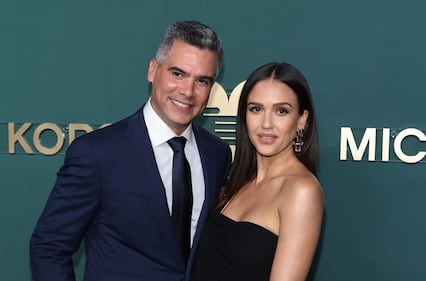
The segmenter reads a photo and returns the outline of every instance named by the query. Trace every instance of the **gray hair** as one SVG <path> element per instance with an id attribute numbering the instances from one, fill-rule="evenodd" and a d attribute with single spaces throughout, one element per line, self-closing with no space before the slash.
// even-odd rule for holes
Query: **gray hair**
<path id="1" fill-rule="evenodd" d="M 158 49 L 156 56 L 157 63 L 160 64 L 167 58 L 170 52 L 173 42 L 178 39 L 184 41 L 184 42 L 202 49 L 208 49 L 216 53 L 218 57 L 218 67 L 216 73 L 217 76 L 223 63 L 223 49 L 221 41 L 215 31 L 208 26 L 197 21 L 179 21 L 168 27 Z"/>

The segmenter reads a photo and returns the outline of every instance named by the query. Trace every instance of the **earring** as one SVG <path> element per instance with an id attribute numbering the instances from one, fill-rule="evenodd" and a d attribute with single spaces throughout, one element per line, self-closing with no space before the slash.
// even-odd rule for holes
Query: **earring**
<path id="1" fill-rule="evenodd" d="M 303 138 L 303 128 L 299 129 L 297 129 L 296 134 L 296 136 L 293 142 L 294 150 L 296 153 L 300 153 L 302 149 L 303 143 L 304 145 Z"/>

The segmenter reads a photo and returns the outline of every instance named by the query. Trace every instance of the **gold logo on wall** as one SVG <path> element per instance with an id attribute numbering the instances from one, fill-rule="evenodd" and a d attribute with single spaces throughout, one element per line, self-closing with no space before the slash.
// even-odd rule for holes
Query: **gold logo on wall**
<path id="1" fill-rule="evenodd" d="M 235 124 L 236 126 L 235 116 L 237 115 L 238 105 L 239 100 L 242 88 L 245 82 L 246 81 L 242 81 L 230 92 L 229 97 L 227 93 L 223 87 L 219 84 L 215 83 L 212 89 L 206 109 L 206 110 L 203 114 L 204 117 L 209 117 L 215 119 L 214 124 L 214 132 L 218 135 L 224 140 L 228 142 L 231 148 L 233 155 L 235 151 L 235 144 L 232 143 L 235 141 Z M 226 117 L 232 117 L 227 120 Z"/>
<path id="2" fill-rule="evenodd" d="M 0 141 L 0 153 L 17 154 L 34 154 L 53 155 L 64 152 L 67 146 L 78 136 L 109 125 L 111 123 L 97 125 L 82 123 L 57 124 L 52 122 L 36 123 L 27 122 L 21 123 L 7 122 L 9 123 L 0 123 L 0 136 L 4 135 L 3 131 L 7 132 L 7 148 L 3 147 L 5 143 Z M 229 98 L 225 89 L 220 84 L 215 83 L 212 89 L 208 103 L 202 117 L 213 121 L 213 130 L 219 137 L 228 142 L 233 153 L 235 149 L 234 140 L 235 142 L 235 117 L 237 113 L 238 103 L 240 95 L 244 82 L 239 83 L 230 93 Z"/>

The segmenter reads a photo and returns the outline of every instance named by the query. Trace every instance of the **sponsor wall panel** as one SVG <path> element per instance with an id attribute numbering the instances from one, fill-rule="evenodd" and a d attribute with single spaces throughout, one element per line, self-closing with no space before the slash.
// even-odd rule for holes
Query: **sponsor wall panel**
<path id="1" fill-rule="evenodd" d="M 337 0 L 321 1 L 280 1 L 276 0 L 235 2 L 229 1 L 188 1 L 174 4 L 164 0 L 152 1 L 75 1 L 67 3 L 55 1 L 6 0 L 0 3 L 0 170 L 0 280 L 31 280 L 28 257 L 29 238 L 51 188 L 69 142 L 79 135 L 122 118 L 136 111 L 148 98 L 149 86 L 146 80 L 146 70 L 166 26 L 178 19 L 198 19 L 214 27 L 222 37 L 225 47 L 225 64 L 206 111 L 197 121 L 233 146 L 236 105 L 242 82 L 255 67 L 270 61 L 286 61 L 300 68 L 310 83 L 317 109 L 321 160 L 319 177 L 325 192 L 326 210 L 323 234 L 310 278 L 317 281 L 402 280 L 424 280 L 426 253 L 426 225 L 424 220 L 426 191 L 426 119 L 424 115 L 426 100 L 426 67 L 425 4 L 422 0 L 397 3 L 381 0 L 346 3 Z M 78 281 L 82 278 L 84 255 L 82 249 L 75 257 Z"/>

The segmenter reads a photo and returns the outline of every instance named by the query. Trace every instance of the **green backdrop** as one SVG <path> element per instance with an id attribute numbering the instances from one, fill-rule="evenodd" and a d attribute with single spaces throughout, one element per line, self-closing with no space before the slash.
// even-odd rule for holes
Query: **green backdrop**
<path id="1" fill-rule="evenodd" d="M 150 1 L 115 1 L 1 0 L 0 5 L 0 275 L 0 280 L 31 280 L 28 256 L 28 242 L 63 159 L 63 149 L 53 155 L 45 155 L 37 150 L 32 137 L 40 124 L 53 123 L 65 133 L 65 149 L 70 123 L 98 125 L 115 121 L 132 113 L 147 99 L 149 87 L 146 78 L 148 64 L 166 27 L 177 19 L 197 19 L 209 24 L 220 34 L 225 46 L 225 66 L 218 83 L 229 93 L 257 66 L 272 61 L 287 61 L 302 70 L 310 83 L 318 115 L 321 165 L 319 176 L 326 196 L 326 213 L 322 237 L 311 276 L 315 281 L 404 280 L 426 280 L 426 223 L 424 218 L 426 191 L 425 158 L 410 164 L 401 161 L 395 153 L 394 143 L 399 133 L 412 127 L 422 134 L 404 138 L 400 147 L 406 155 L 412 155 L 426 150 L 425 138 L 426 72 L 426 2 L 419 0 L 395 1 L 375 0 L 343 1 L 336 0 L 314 1 L 291 1 L 275 0 L 253 1 L 192 0 L 176 2 L 162 0 Z M 33 124 L 22 136 L 35 153 L 28 155 L 19 143 L 14 142 L 15 153 L 10 153 L 9 146 L 11 135 L 8 124 L 14 124 L 13 136 L 20 138 L 17 130 L 28 122 Z M 356 146 L 345 150 L 348 160 L 341 160 L 341 131 L 343 127 L 349 128 Z M 39 146 L 48 147 L 55 143 L 56 137 L 52 130 L 45 130 Z M 361 144 L 367 128 L 375 128 L 376 140 L 370 139 L 363 151 Z M 75 258 L 79 279 L 83 268 L 84 256 L 80 251 Z M 389 142 L 389 161 L 383 161 L 383 138 Z M 200 121 L 208 128 L 219 135 L 212 118 Z M 367 153 L 371 146 L 376 148 L 374 160 L 368 160 Z M 362 155 L 361 159 L 352 156 L 357 148 Z M 383 128 L 390 128 L 390 135 L 386 138 Z"/>

